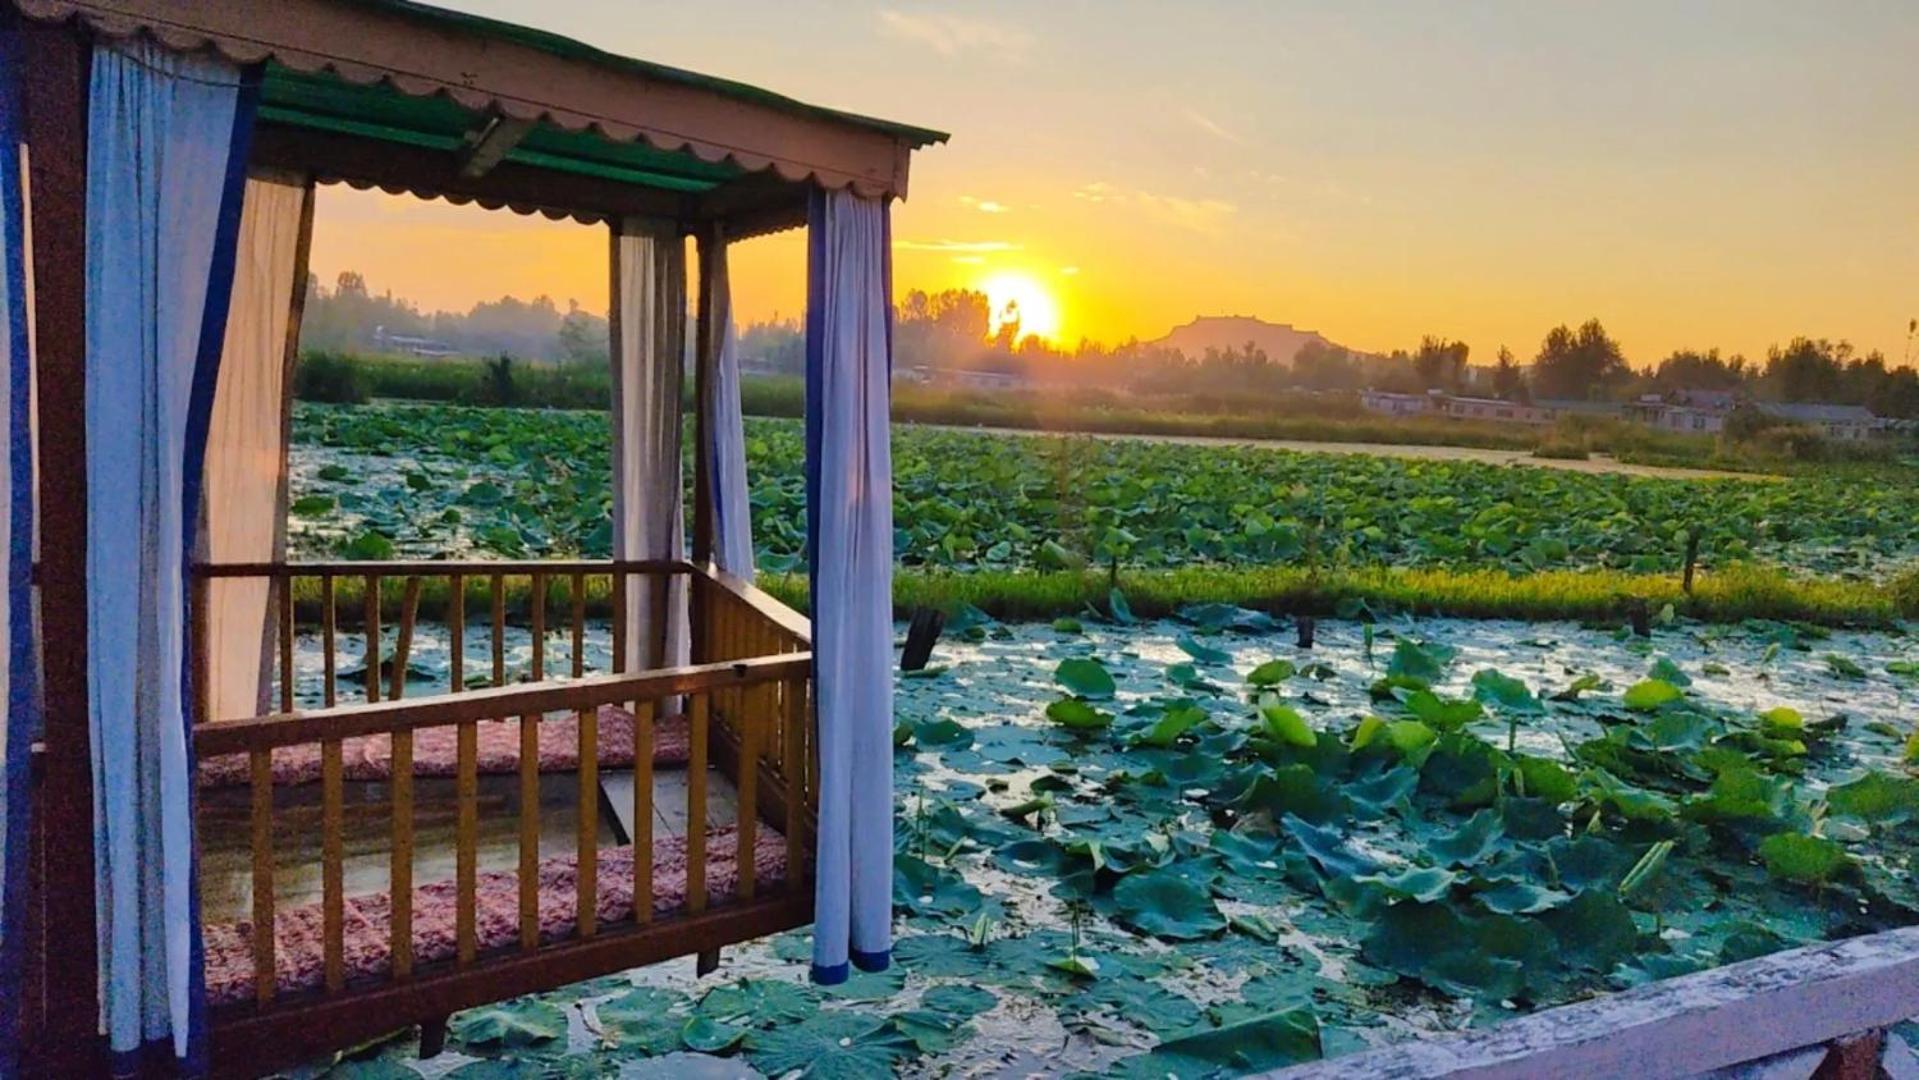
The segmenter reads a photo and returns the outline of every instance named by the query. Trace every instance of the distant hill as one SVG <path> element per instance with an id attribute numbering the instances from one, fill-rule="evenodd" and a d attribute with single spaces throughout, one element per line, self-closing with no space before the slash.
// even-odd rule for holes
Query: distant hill
<path id="1" fill-rule="evenodd" d="M 1290 363 L 1298 351 L 1311 341 L 1330 347 L 1338 347 L 1316 331 L 1298 329 L 1288 324 L 1270 323 L 1256 317 L 1238 316 L 1199 316 L 1191 322 L 1174 328 L 1162 338 L 1146 343 L 1151 346 L 1176 349 L 1191 358 L 1201 357 L 1210 349 L 1220 350 L 1239 349 L 1251 342 L 1273 360 L 1282 363 Z"/>

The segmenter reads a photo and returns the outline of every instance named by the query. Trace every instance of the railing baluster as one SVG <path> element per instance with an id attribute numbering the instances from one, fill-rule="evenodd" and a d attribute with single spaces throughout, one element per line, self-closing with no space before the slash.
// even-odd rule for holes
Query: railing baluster
<path id="1" fill-rule="evenodd" d="M 519 761 L 520 795 L 518 892 L 521 948 L 527 952 L 537 949 L 539 942 L 538 876 L 540 828 L 540 780 L 538 756 L 539 715 L 525 715 L 520 718 L 520 750 Z"/>
<path id="2" fill-rule="evenodd" d="M 738 769 L 736 780 L 737 804 L 736 816 L 737 866 L 738 879 L 737 898 L 744 902 L 754 896 L 756 872 L 754 857 L 757 825 L 758 733 L 761 726 L 761 718 L 756 710 L 749 710 L 741 714 L 736 726 L 739 739 Z M 756 685 L 755 704 L 760 700 Z"/>
<path id="3" fill-rule="evenodd" d="M 252 920 L 256 1000 L 263 1005 L 271 1002 L 277 990 L 273 836 L 272 831 L 273 785 L 270 749 L 250 751 L 251 795 Z"/>
<path id="4" fill-rule="evenodd" d="M 532 644 L 531 661 L 532 679 L 536 682 L 543 680 L 545 676 L 546 598 L 546 575 L 536 572 L 531 575 L 532 592 L 531 603 Z"/>
<path id="5" fill-rule="evenodd" d="M 505 580 L 503 575 L 495 573 L 491 578 L 492 656 L 493 685 L 503 687 L 506 683 L 505 648 Z"/>
<path id="6" fill-rule="evenodd" d="M 210 715 L 211 648 L 210 635 L 210 601 L 211 585 L 209 579 L 202 574 L 195 574 L 189 584 L 189 626 L 191 630 L 190 657 L 192 680 L 192 724 L 198 724 L 216 719 Z"/>
<path id="7" fill-rule="evenodd" d="M 406 680 L 421 589 L 421 578 L 411 575 L 405 581 L 400 622 L 396 639 L 396 647 L 392 661 L 393 669 L 390 686 L 389 699 L 398 701 L 404 697 Z"/>
<path id="8" fill-rule="evenodd" d="M 585 644 L 585 574 L 580 571 L 574 571 L 571 576 L 572 604 L 572 664 L 571 668 L 573 677 L 578 678 L 585 674 L 584 648 Z"/>
<path id="9" fill-rule="evenodd" d="M 464 576 L 456 573 L 449 576 L 450 591 L 448 620 L 449 630 L 449 652 L 450 694 L 465 691 L 465 596 Z"/>
<path id="10" fill-rule="evenodd" d="M 612 669 L 614 673 L 623 673 L 627 670 L 626 659 L 628 574 L 616 564 L 610 575 L 611 604 L 612 608 L 612 629 L 611 633 L 613 654 Z"/>
<path id="11" fill-rule="evenodd" d="M 364 580 L 365 593 L 363 598 L 365 643 L 365 696 L 369 705 L 380 701 L 381 681 L 380 648 L 380 576 L 368 574 Z"/>
<path id="12" fill-rule="evenodd" d="M 414 824 L 414 738 L 411 730 L 392 733 L 391 768 L 392 803 L 391 848 L 389 879 L 391 903 L 391 955 L 394 978 L 404 980 L 411 976 L 414 962 L 412 924 Z"/>
<path id="13" fill-rule="evenodd" d="M 458 967 L 472 964 L 476 954 L 477 804 L 477 725 L 473 720 L 459 723 L 457 741 L 457 791 L 458 807 L 456 885 L 456 946 Z"/>
<path id="14" fill-rule="evenodd" d="M 324 703 L 329 709 L 337 704 L 337 679 L 336 634 L 337 624 L 334 575 L 325 572 L 321 577 L 321 604 L 324 665 Z"/>
<path id="15" fill-rule="evenodd" d="M 343 768 L 341 739 L 329 739 L 322 742 L 323 831 L 323 923 L 324 981 L 328 991 L 337 992 L 345 985 L 344 952 L 343 833 Z"/>
<path id="16" fill-rule="evenodd" d="M 577 774 L 578 804 L 578 833 L 576 874 L 577 920 L 579 935 L 583 938 L 594 936 L 597 928 L 598 786 L 598 711 L 596 707 L 580 709 L 577 720 L 579 764 Z"/>
<path id="17" fill-rule="evenodd" d="M 650 922 L 653 913 L 652 856 L 654 826 L 653 773 L 655 701 L 633 701 L 634 773 L 633 833 L 630 839 L 633 849 L 633 904 L 636 924 L 644 925 Z"/>
<path id="18" fill-rule="evenodd" d="M 785 883 L 787 891 L 797 894 L 803 887 L 804 877 L 802 831 L 802 814 L 804 797 L 801 734 L 805 727 L 806 683 L 802 677 L 783 681 L 783 715 L 781 748 L 785 803 L 785 821 L 784 826 L 787 858 Z"/>
<path id="19" fill-rule="evenodd" d="M 294 665 L 294 639 L 295 625 L 293 595 L 293 577 L 290 572 L 273 579 L 278 595 L 278 631 L 280 686 L 280 707 L 282 712 L 291 712 L 294 708 L 295 674 Z"/>
<path id="20" fill-rule="evenodd" d="M 686 842 L 687 864 L 686 910 L 690 915 L 705 912 L 707 897 L 706 865 L 707 753 L 706 739 L 709 723 L 710 691 L 699 691 L 690 695 L 689 754 L 687 769 L 687 791 Z"/>

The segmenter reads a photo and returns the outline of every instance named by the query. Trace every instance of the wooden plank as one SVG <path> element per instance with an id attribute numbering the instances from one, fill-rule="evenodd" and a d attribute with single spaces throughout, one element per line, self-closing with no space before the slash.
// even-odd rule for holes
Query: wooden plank
<path id="1" fill-rule="evenodd" d="M 391 678 L 389 697 L 395 701 L 402 700 L 405 695 L 406 670 L 410 661 L 410 655 L 421 588 L 421 577 L 409 575 L 405 580 L 399 628 L 396 639 L 396 646 L 392 662 L 393 670 Z"/>
<path id="2" fill-rule="evenodd" d="M 598 708 L 582 709 L 577 714 L 578 749 L 578 834 L 576 875 L 577 923 L 579 936 L 590 937 L 597 932 L 598 778 Z"/>
<path id="3" fill-rule="evenodd" d="M 392 735 L 391 758 L 392 807 L 389 888 L 391 899 L 390 946 L 394 977 L 403 980 L 411 976 L 414 961 L 412 924 L 414 838 L 414 742 L 411 730 Z"/>
<path id="4" fill-rule="evenodd" d="M 612 672 L 623 673 L 627 670 L 627 632 L 628 574 L 616 571 L 610 574 L 612 617 Z"/>
<path id="5" fill-rule="evenodd" d="M 88 641 L 88 492 L 86 346 L 87 243 L 86 218 L 89 69 L 93 46 L 89 35 L 72 26 L 19 21 L 15 23 L 21 44 L 19 73 L 25 108 L 25 142 L 32 147 L 28 169 L 37 425 L 40 637 L 44 643 L 42 674 L 46 755 L 36 819 L 43 821 L 41 887 L 31 901 L 40 906 L 42 942 L 58 942 L 58 957 L 42 956 L 43 971 L 60 973 L 45 982 L 44 1027 L 34 1035 L 28 1061 L 54 1075 L 89 1075 L 105 1072 L 98 1006 L 92 755 L 90 746 Z"/>
<path id="6" fill-rule="evenodd" d="M 540 776 L 538 765 L 538 737 L 540 716 L 536 713 L 523 715 L 519 721 L 520 749 L 519 759 L 520 799 L 518 865 L 517 877 L 521 949 L 531 952 L 539 947 L 538 875 L 541 816 Z"/>
<path id="7" fill-rule="evenodd" d="M 811 635 L 810 620 L 791 609 L 770 594 L 746 580 L 709 563 L 696 568 L 693 572 L 711 582 L 717 590 L 725 593 L 744 604 L 761 617 L 772 623 L 799 643 L 810 645 Z"/>
<path id="8" fill-rule="evenodd" d="M 192 673 L 192 696 L 190 723 L 197 725 L 215 719 L 210 714 L 211 663 L 210 658 L 210 581 L 196 577 L 190 581 L 188 596 L 191 636 L 190 669 Z"/>
<path id="9" fill-rule="evenodd" d="M 329 573 L 320 576 L 321 591 L 324 682 L 324 705 L 330 709 L 337 704 L 337 669 L 336 640 L 337 620 L 334 576 Z"/>
<path id="10" fill-rule="evenodd" d="M 634 726 L 634 766 L 633 819 L 630 842 L 633 847 L 633 902 L 635 922 L 642 925 L 651 922 L 653 912 L 652 857 L 654 830 L 653 781 L 654 731 L 656 704 L 652 699 L 633 702 Z"/>
<path id="11" fill-rule="evenodd" d="M 289 575 L 283 575 L 274 579 L 273 585 L 278 595 L 278 632 L 280 687 L 280 706 L 282 711 L 289 712 L 294 709 L 296 676 L 294 662 L 295 623 L 293 597 L 293 578 Z"/>
<path id="12" fill-rule="evenodd" d="M 1298 1080 L 1327 1078 L 1452 1077 L 1498 1080 L 1553 1076 L 1628 1076 L 1643 1080 L 1694 1075 L 1758 1060 L 1894 1024 L 1919 1013 L 1919 927 L 1908 928 L 1791 950 L 1536 1013 L 1458 1036 L 1425 1039 L 1263 1075 Z"/>
<path id="13" fill-rule="evenodd" d="M 505 649 L 504 637 L 506 624 L 505 615 L 505 579 L 502 574 L 496 573 L 491 576 L 491 611 L 492 627 L 491 636 L 493 684 L 496 688 L 506 684 Z"/>
<path id="14" fill-rule="evenodd" d="M 343 989 L 345 978 L 344 955 L 344 898 L 342 865 L 343 843 L 343 769 L 341 740 L 329 739 L 322 743 L 323 831 L 323 960 L 325 986 L 330 993 Z"/>
<path id="15" fill-rule="evenodd" d="M 376 575 L 365 575 L 364 580 L 363 613 L 363 628 L 365 636 L 365 698 L 368 705 L 379 703 L 381 683 L 380 644 L 380 578 Z"/>
<path id="16" fill-rule="evenodd" d="M 571 624 L 572 677 L 579 678 L 585 674 L 585 574 L 576 570 L 571 576 L 571 597 L 572 601 Z"/>
<path id="17" fill-rule="evenodd" d="M 781 770 L 785 789 L 786 891 L 792 893 L 806 893 L 805 852 L 803 837 L 803 810 L 806 805 L 802 774 L 802 735 L 805 725 L 807 683 L 803 677 L 783 682 L 783 738 L 781 748 Z"/>
<path id="18" fill-rule="evenodd" d="M 312 743 L 327 738 L 343 738 L 446 725 L 474 719 L 572 710 L 634 699 L 649 700 L 803 675 L 810 671 L 811 654 L 798 654 L 616 675 L 590 675 L 576 681 L 509 686 L 370 705 L 353 705 L 207 724 L 193 731 L 195 753 L 203 755 L 249 751 L 254 748 Z"/>
<path id="19" fill-rule="evenodd" d="M 711 693 L 698 693 L 689 697 L 689 756 L 687 768 L 687 824 L 686 847 L 687 865 L 686 910 L 694 915 L 705 911 L 707 906 L 706 853 L 707 740 Z"/>
<path id="20" fill-rule="evenodd" d="M 448 616 L 449 638 L 449 693 L 459 693 L 465 690 L 465 576 L 455 572 L 449 577 L 450 603 Z"/>
<path id="21" fill-rule="evenodd" d="M 252 903 L 250 917 L 253 928 L 254 976 L 257 1001 L 263 1005 L 272 1002 L 277 989 L 272 815 L 274 791 L 270 751 L 256 751 L 250 755 L 251 809 Z"/>
<path id="22" fill-rule="evenodd" d="M 457 963 L 463 967 L 474 962 L 477 946 L 476 924 L 477 886 L 477 725 L 469 721 L 459 725 L 457 739 L 457 794 L 456 941 Z"/>
<path id="23" fill-rule="evenodd" d="M 734 783 L 736 791 L 736 828 L 738 880 L 738 899 L 750 900 L 754 894 L 756 881 L 755 848 L 757 825 L 758 734 L 764 720 L 758 712 L 742 715 L 738 727 L 741 749 Z M 760 692 L 756 687 L 754 692 L 757 696 Z"/>
<path id="24" fill-rule="evenodd" d="M 531 676 L 533 681 L 538 682 L 545 678 L 546 596 L 547 577 L 542 573 L 533 573 L 531 577 Z"/>

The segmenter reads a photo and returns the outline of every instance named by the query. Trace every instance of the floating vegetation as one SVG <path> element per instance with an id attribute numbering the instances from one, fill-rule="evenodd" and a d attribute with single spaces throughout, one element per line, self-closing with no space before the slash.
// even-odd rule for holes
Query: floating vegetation
<path id="1" fill-rule="evenodd" d="M 1779 622 L 1710 627 L 1677 618 L 1645 640 L 1561 623 L 1324 622 L 1310 651 L 1272 615 L 1212 604 L 1172 621 L 1081 620 L 1078 629 L 1003 625 L 973 610 L 955 619 L 936 674 L 902 682 L 896 734 L 896 965 L 832 989 L 806 986 L 803 932 L 729 951 L 717 983 L 695 984 L 689 964 L 647 969 L 461 1015 L 450 1042 L 476 1076 L 527 1070 L 586 1076 L 687 1054 L 730 1056 L 770 1076 L 954 1075 L 980 1070 L 1180 1077 L 1234 1074 L 1470 1025 L 1798 945 L 1909 924 L 1919 918 L 1910 822 L 1919 815 L 1919 785 L 1905 765 L 1919 690 L 1913 641 L 1899 633 L 1835 633 Z M 407 1069 L 407 1046 L 377 1048 L 351 1067 Z"/>
<path id="2" fill-rule="evenodd" d="M 1586 568 L 1661 574 L 1677 571 L 1694 530 L 1708 568 L 1755 560 L 1806 573 L 1880 576 L 1919 553 L 1919 487 L 1890 472 L 1746 480 L 1647 478 L 1484 464 L 1127 440 L 1015 437 L 901 426 L 894 440 L 897 556 L 904 567 L 1054 571 L 1107 567 L 1256 566 L 1462 568 L 1516 572 Z M 474 551 L 502 556 L 606 555 L 610 548 L 610 437 L 606 414 L 439 406 L 340 407 L 300 404 L 295 413 L 293 539 L 299 555 L 380 558 Z M 797 421 L 748 420 L 748 468 L 762 565 L 778 570 L 796 565 L 803 545 L 802 438 Z"/>

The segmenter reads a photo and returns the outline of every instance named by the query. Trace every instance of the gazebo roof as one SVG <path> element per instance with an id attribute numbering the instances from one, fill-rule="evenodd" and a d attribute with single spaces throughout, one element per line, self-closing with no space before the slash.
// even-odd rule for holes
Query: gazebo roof
<path id="1" fill-rule="evenodd" d="M 743 232 L 791 224 L 800 186 L 849 187 L 866 196 L 904 196 L 910 151 L 948 138 L 941 132 L 811 105 L 754 86 L 613 54 L 557 34 L 405 0 L 201 0 L 12 0 L 29 18 L 80 21 L 105 38 L 146 35 L 175 50 L 210 49 L 240 63 L 264 63 L 257 159 L 367 186 L 589 218 L 636 212 L 686 220 L 740 220 Z"/>

